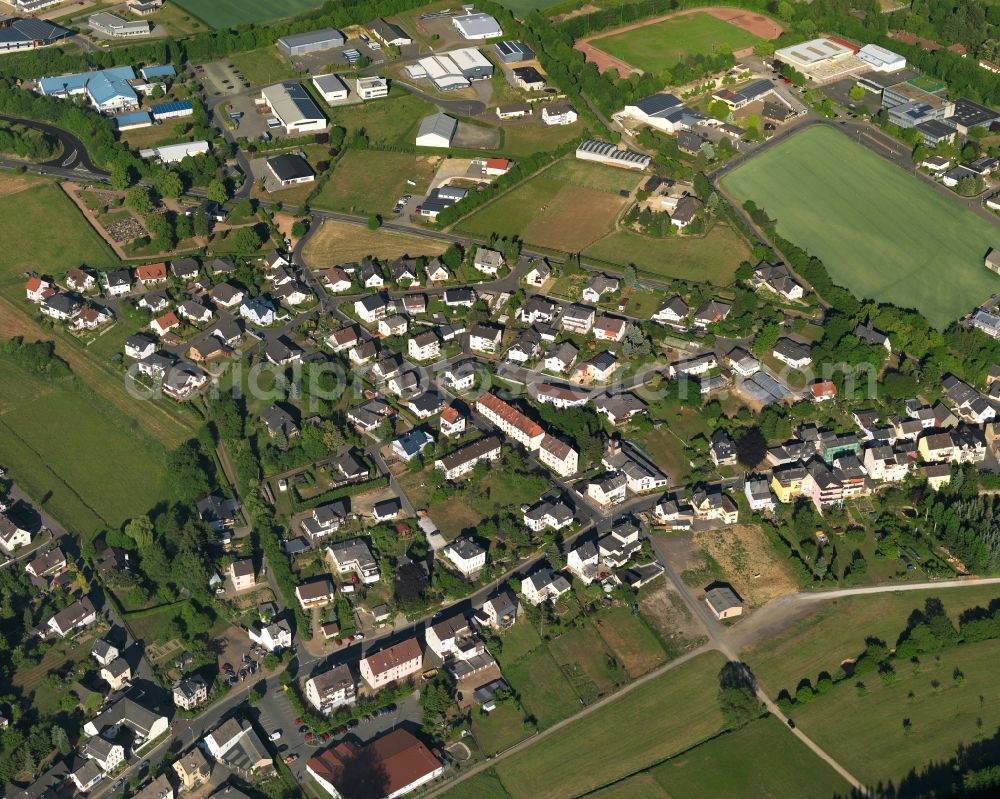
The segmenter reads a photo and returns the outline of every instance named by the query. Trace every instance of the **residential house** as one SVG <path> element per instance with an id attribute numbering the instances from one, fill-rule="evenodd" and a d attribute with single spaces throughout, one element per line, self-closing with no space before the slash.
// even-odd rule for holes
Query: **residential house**
<path id="1" fill-rule="evenodd" d="M 336 353 L 342 352 L 351 349 L 357 345 L 361 339 L 360 336 L 360 328 L 356 325 L 348 325 L 334 331 L 327 336 L 325 340 L 326 344 Z"/>
<path id="2" fill-rule="evenodd" d="M 246 295 L 244 291 L 231 283 L 225 282 L 213 287 L 209 292 L 209 296 L 215 305 L 227 309 L 231 309 L 241 304 Z"/>
<path id="3" fill-rule="evenodd" d="M 456 288 L 454 289 L 448 289 L 444 292 L 443 299 L 446 306 L 450 308 L 454 308 L 463 307 L 470 308 L 476 303 L 476 294 L 474 290 L 470 288 Z"/>
<path id="4" fill-rule="evenodd" d="M 380 289 L 384 287 L 385 283 L 385 277 L 379 263 L 372 259 L 364 259 L 358 272 L 358 278 L 364 287 L 370 289 Z"/>
<path id="5" fill-rule="evenodd" d="M 275 307 L 269 298 L 262 295 L 252 298 L 245 298 L 240 306 L 240 316 L 253 324 L 260 326 L 269 326 L 274 324 L 277 319 L 277 313 Z"/>
<path id="6" fill-rule="evenodd" d="M 532 360 L 537 357 L 540 351 L 541 339 L 540 335 L 533 329 L 527 329 L 520 332 L 515 340 L 507 351 L 506 358 L 509 362 L 520 364 L 524 364 Z"/>
<path id="7" fill-rule="evenodd" d="M 578 460 L 579 456 L 577 450 L 565 442 L 549 434 L 545 434 L 539 442 L 538 455 L 540 462 L 562 477 L 566 477 L 578 471 Z"/>
<path id="8" fill-rule="evenodd" d="M 546 601 L 552 601 L 571 590 L 571 585 L 565 578 L 546 566 L 535 572 L 521 582 L 521 592 L 530 604 L 537 606 Z"/>
<path id="9" fill-rule="evenodd" d="M 206 306 L 194 300 L 186 300 L 177 305 L 177 314 L 193 324 L 203 324 L 209 322 L 214 316 L 212 310 Z"/>
<path id="10" fill-rule="evenodd" d="M 360 672 L 363 679 L 371 689 L 377 690 L 395 682 L 403 681 L 421 670 L 423 657 L 419 642 L 416 638 L 410 638 L 364 658 L 360 662 Z"/>
<path id="11" fill-rule="evenodd" d="M 96 287 L 96 281 L 94 275 L 88 271 L 78 268 L 72 268 L 66 274 L 64 280 L 66 287 L 72 291 L 83 293 L 91 291 Z M 37 303 L 40 299 L 32 299 L 29 295 L 29 299 Z"/>
<path id="12" fill-rule="evenodd" d="M 273 403 L 269 408 L 262 413 L 260 418 L 271 438 L 283 435 L 286 439 L 299 435 L 299 428 L 293 416 L 283 408 Z"/>
<path id="13" fill-rule="evenodd" d="M 494 461 L 500 458 L 501 450 L 500 440 L 495 436 L 490 436 L 478 440 L 442 458 L 435 461 L 435 468 L 443 470 L 447 480 L 454 480 L 471 472 L 480 461 Z"/>
<path id="14" fill-rule="evenodd" d="M 256 583 L 256 578 L 253 560 L 249 558 L 234 560 L 229 567 L 229 573 L 233 586 L 236 591 L 244 590 L 255 587 Z"/>
<path id="15" fill-rule="evenodd" d="M 674 295 L 663 302 L 655 314 L 651 317 L 651 321 L 666 325 L 679 326 L 685 323 L 690 313 L 690 308 L 686 302 L 678 296 Z"/>
<path id="16" fill-rule="evenodd" d="M 451 275 L 449 270 L 439 258 L 435 258 L 425 266 L 425 272 L 429 283 L 437 283 L 444 282 L 450 279 Z"/>
<path id="17" fill-rule="evenodd" d="M 586 306 L 576 305 L 571 305 L 565 309 L 560 320 L 561 329 L 583 335 L 589 332 L 593 324 L 595 317 L 595 309 Z"/>
<path id="18" fill-rule="evenodd" d="M 461 537 L 448 544 L 441 552 L 464 577 L 471 578 L 485 566 L 487 551 L 470 537 Z"/>
<path id="19" fill-rule="evenodd" d="M 325 576 L 298 585 L 295 590 L 296 597 L 304 611 L 324 606 L 333 601 L 335 589 L 332 580 Z"/>
<path id="20" fill-rule="evenodd" d="M 330 715 L 339 708 L 352 704 L 356 701 L 356 681 L 348 665 L 343 663 L 310 678 L 305 683 L 305 695 L 308 702 L 319 712 L 324 715 Z"/>
<path id="21" fill-rule="evenodd" d="M 129 357 L 138 360 L 149 357 L 156 349 L 156 342 L 151 338 L 143 334 L 134 334 L 126 339 L 124 345 L 124 353 Z"/>
<path id="22" fill-rule="evenodd" d="M 543 384 L 535 388 L 535 399 L 542 404 L 549 404 L 561 409 L 586 406 L 590 396 L 588 391 L 566 385 Z M 635 397 L 630 394 L 610 396 L 606 395 L 595 401 L 595 406 L 599 412 L 609 413 L 606 409 L 611 401 L 620 397 Z M 597 403 L 606 402 L 604 411 Z M 615 405 L 616 409 L 624 411 L 624 406 Z"/>
<path id="23" fill-rule="evenodd" d="M 428 648 L 443 661 L 453 660 L 468 660 L 484 652 L 483 643 L 473 631 L 468 620 L 464 615 L 458 614 L 428 626 L 425 630 L 425 641 Z"/>
<path id="24" fill-rule="evenodd" d="M 122 296 L 129 293 L 132 288 L 132 279 L 131 272 L 127 269 L 110 270 L 105 275 L 105 289 L 108 294 L 113 297 Z"/>
<path id="25" fill-rule="evenodd" d="M 43 554 L 36 556 L 26 565 L 25 570 L 31 577 L 38 579 L 55 577 L 65 571 L 67 567 L 67 560 L 61 548 L 57 547 Z"/>
<path id="26" fill-rule="evenodd" d="M 473 620 L 481 626 L 501 632 L 507 630 L 515 624 L 519 609 L 516 596 L 508 591 L 502 591 L 500 594 L 487 600 L 475 614 Z"/>
<path id="27" fill-rule="evenodd" d="M 50 282 L 36 276 L 28 279 L 25 285 L 26 299 L 30 302 L 37 304 L 41 303 L 43 299 L 55 293 L 55 290 Z"/>
<path id="28" fill-rule="evenodd" d="M 793 301 L 803 299 L 805 291 L 802 285 L 797 281 L 789 268 L 784 264 L 772 265 L 762 261 L 754 271 L 749 282 L 756 289 L 764 289 L 786 301 Z"/>
<path id="29" fill-rule="evenodd" d="M 334 569 L 341 574 L 353 572 L 364 584 L 373 584 L 380 580 L 378 564 L 366 542 L 358 537 L 344 541 L 335 543 L 328 548 L 326 554 Z"/>
<path id="30" fill-rule="evenodd" d="M 405 335 L 408 329 L 408 319 L 404 316 L 399 314 L 395 314 L 378 320 L 377 327 L 379 335 L 386 337 L 393 337 Z"/>
<path id="31" fill-rule="evenodd" d="M 152 320 L 150 327 L 156 334 L 162 337 L 174 330 L 180 328 L 181 323 L 177 316 L 174 312 L 168 312 Z"/>
<path id="32" fill-rule="evenodd" d="M 197 260 L 193 258 L 181 258 L 170 262 L 170 270 L 175 279 L 183 282 L 187 282 L 195 279 L 198 275 L 200 271 L 200 266 Z"/>
<path id="33" fill-rule="evenodd" d="M 769 485 L 767 480 L 763 478 L 747 478 L 744 485 L 744 492 L 751 510 L 756 512 L 765 511 L 773 512 L 776 507 L 774 498 L 770 490 Z"/>
<path id="34" fill-rule="evenodd" d="M 717 585 L 706 591 L 705 598 L 706 603 L 718 621 L 741 616 L 743 612 L 743 602 L 733 590 L 732 588 L 726 585 Z"/>
<path id="35" fill-rule="evenodd" d="M 83 304 L 70 295 L 59 293 L 53 293 L 44 297 L 40 304 L 40 310 L 42 314 L 58 321 L 68 321 L 76 318 L 82 312 Z"/>
<path id="36" fill-rule="evenodd" d="M 522 307 L 517 310 L 517 319 L 522 322 L 530 325 L 539 322 L 551 323 L 555 318 L 557 311 L 557 304 L 539 295 L 534 295 L 528 299 Z"/>
<path id="37" fill-rule="evenodd" d="M 713 299 L 708 301 L 695 311 L 693 319 L 693 324 L 696 328 L 705 329 L 711 324 L 724 320 L 728 315 L 731 310 L 731 306 Z"/>
<path id="38" fill-rule="evenodd" d="M 473 260 L 473 265 L 476 270 L 489 276 L 496 277 L 500 268 L 506 264 L 503 255 L 496 251 L 480 247 L 477 250 Z"/>
<path id="39" fill-rule="evenodd" d="M 125 687 L 130 681 L 132 677 L 131 667 L 123 658 L 119 657 L 108 664 L 102 667 L 99 672 L 99 676 L 107 683 L 112 691 L 118 691 Z"/>
<path id="40" fill-rule="evenodd" d="M 446 437 L 459 436 L 465 432 L 466 426 L 466 418 L 457 408 L 454 404 L 450 404 L 442 410 L 440 417 L 440 433 Z"/>
<path id="41" fill-rule="evenodd" d="M 16 522 L 4 511 L 0 511 L 0 549 L 8 556 L 12 556 L 19 548 L 31 545 L 31 533 Z"/>
<path id="42" fill-rule="evenodd" d="M 555 346 L 547 352 L 543 361 L 543 366 L 545 370 L 558 373 L 564 373 L 568 371 L 575 361 L 579 351 L 571 342 L 566 341 Z"/>
<path id="43" fill-rule="evenodd" d="M 414 428 L 393 441 L 392 446 L 392 452 L 401 460 L 408 463 L 422 454 L 423 450 L 434 444 L 434 439 L 424 428 Z"/>
<path id="44" fill-rule="evenodd" d="M 624 565 L 641 549 L 640 532 L 639 526 L 630 519 L 626 518 L 615 523 L 609 533 L 600 537 L 597 543 L 598 553 L 605 565 L 612 568 L 617 568 Z"/>
<path id="45" fill-rule="evenodd" d="M 475 402 L 474 409 L 502 431 L 530 451 L 538 450 L 545 431 L 535 422 L 493 393 L 485 392 Z"/>
<path id="46" fill-rule="evenodd" d="M 712 435 L 710 445 L 710 453 L 713 463 L 717 466 L 726 466 L 735 465 L 737 461 L 737 449 L 736 444 L 728 432 L 719 427 Z"/>
<path id="47" fill-rule="evenodd" d="M 761 363 L 742 347 L 735 347 L 723 357 L 723 362 L 735 373 L 744 378 L 749 378 L 758 372 L 761 368 Z"/>
<path id="48" fill-rule="evenodd" d="M 359 318 L 366 323 L 373 324 L 388 315 L 390 305 L 388 300 L 385 296 L 378 294 L 373 294 L 360 299 L 354 302 L 354 309 Z"/>
<path id="49" fill-rule="evenodd" d="M 254 624 L 247 628 L 248 636 L 252 641 L 270 652 L 289 650 L 292 646 L 292 631 L 288 622 L 283 619 L 266 625 L 262 624 Z"/>
<path id="50" fill-rule="evenodd" d="M 314 508 L 311 513 L 303 518 L 299 524 L 301 530 L 309 541 L 315 541 L 325 537 L 337 531 L 349 513 L 349 500 L 341 499 L 333 502 L 320 505 Z"/>
<path id="51" fill-rule="evenodd" d="M 591 498 L 602 508 L 608 508 L 625 500 L 627 488 L 627 482 L 624 474 L 613 472 L 587 481 L 587 496 Z"/>
<path id="52" fill-rule="evenodd" d="M 623 319 L 607 316 L 602 316 L 596 320 L 592 330 L 596 341 L 616 342 L 620 342 L 624 337 L 628 327 L 627 321 Z"/>
<path id="53" fill-rule="evenodd" d="M 566 562 L 566 569 L 588 586 L 597 577 L 599 568 L 599 555 L 596 543 L 590 540 L 581 541 L 567 553 Z"/>
<path id="54" fill-rule="evenodd" d="M 608 351 L 597 352 L 594 357 L 577 365 L 573 377 L 577 382 L 608 382 L 618 367 L 618 362 L 614 354 Z"/>
<path id="55" fill-rule="evenodd" d="M 702 355 L 695 356 L 677 361 L 670 364 L 668 368 L 668 373 L 671 378 L 700 376 L 705 374 L 718 367 L 718 361 L 713 351 Z"/>
<path id="56" fill-rule="evenodd" d="M 166 284 L 168 280 L 167 265 L 164 261 L 159 263 L 148 264 L 137 267 L 135 271 L 135 276 L 138 282 L 145 288 L 149 288 Z"/>
<path id="57" fill-rule="evenodd" d="M 172 767 L 180 782 L 182 790 L 192 791 L 207 783 L 211 777 L 212 765 L 198 747 L 193 747 L 173 763 Z"/>
<path id="58" fill-rule="evenodd" d="M 185 710 L 192 710 L 208 701 L 208 685 L 199 675 L 188 678 L 183 678 L 175 682 L 172 688 L 172 693 L 174 705 Z"/>
<path id="59" fill-rule="evenodd" d="M 526 526 L 534 532 L 539 532 L 548 528 L 558 530 L 572 525 L 574 518 L 573 511 L 562 501 L 544 500 L 529 508 L 523 512 L 523 520 Z"/>
<path id="60" fill-rule="evenodd" d="M 874 328 L 870 319 L 865 325 L 858 324 L 853 331 L 853 335 L 871 346 L 876 347 L 884 348 L 887 353 L 891 353 L 892 349 L 890 340 L 887 336 Z"/>
<path id="61" fill-rule="evenodd" d="M 124 763 L 125 755 L 123 746 L 100 736 L 95 736 L 84 743 L 80 750 L 82 756 L 95 762 L 105 774 L 112 772 Z"/>
<path id="62" fill-rule="evenodd" d="M 76 630 L 92 625 L 96 621 L 97 612 L 88 596 L 74 602 L 66 608 L 49 619 L 46 625 L 50 631 L 63 638 Z M 2 539 L 0 539 L 0 546 L 2 546 Z"/>
<path id="63" fill-rule="evenodd" d="M 805 468 L 799 465 L 790 465 L 774 469 L 772 473 L 772 477 L 770 486 L 778 501 L 784 504 L 789 504 L 804 493 L 803 488 L 807 475 Z"/>
<path id="64" fill-rule="evenodd" d="M 477 323 L 471 328 L 469 336 L 469 346 L 472 350 L 485 353 L 495 353 L 499 349 L 502 338 L 503 329 L 499 328 Z"/>
<path id="65" fill-rule="evenodd" d="M 777 342 L 772 351 L 773 357 L 793 368 L 800 369 L 805 367 L 812 363 L 809 347 L 786 337 L 782 337 Z"/>
<path id="66" fill-rule="evenodd" d="M 602 274 L 597 274 L 590 279 L 582 290 L 582 299 L 586 302 L 597 304 L 601 299 L 604 294 L 611 294 L 618 290 L 619 286 L 619 279 Z"/>
<path id="67" fill-rule="evenodd" d="M 409 339 L 407 344 L 408 350 L 408 355 L 418 361 L 425 361 L 434 359 L 440 357 L 441 351 L 441 343 L 435 330 L 427 330 Z"/>
<path id="68" fill-rule="evenodd" d="M 551 267 L 543 260 L 534 260 L 524 276 L 525 282 L 529 285 L 538 288 L 542 287 L 551 276 Z"/>

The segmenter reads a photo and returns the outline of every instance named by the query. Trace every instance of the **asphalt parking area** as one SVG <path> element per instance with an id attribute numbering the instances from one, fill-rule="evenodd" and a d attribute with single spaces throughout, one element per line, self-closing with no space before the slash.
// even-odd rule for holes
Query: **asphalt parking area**
<path id="1" fill-rule="evenodd" d="M 235 94 L 245 91 L 250 88 L 247 80 L 236 70 L 230 67 L 227 61 L 219 61 L 201 65 L 196 65 L 195 70 L 196 74 L 203 84 L 209 97 Z"/>

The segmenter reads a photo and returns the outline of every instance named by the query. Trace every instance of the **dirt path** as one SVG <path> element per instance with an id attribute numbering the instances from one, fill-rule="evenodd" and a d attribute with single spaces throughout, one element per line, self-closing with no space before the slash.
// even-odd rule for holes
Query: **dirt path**
<path id="1" fill-rule="evenodd" d="M 125 376 L 110 367 L 100 363 L 77 343 L 62 336 L 57 343 L 57 353 L 69 363 L 74 373 L 98 396 L 138 423 L 152 437 L 168 446 L 175 446 L 193 433 L 195 426 L 156 402 L 148 401 L 139 406 L 140 401 L 129 397 L 125 390 Z M 24 312 L 8 299 L 0 297 L 0 334 L 5 337 L 20 336 L 28 340 L 36 340 L 54 337 L 45 334 Z"/>
<path id="2" fill-rule="evenodd" d="M 737 26 L 760 38 L 770 40 L 777 38 L 785 31 L 780 25 L 769 17 L 738 8 L 728 7 L 702 7 L 688 9 L 632 23 L 615 29 L 603 31 L 581 38 L 574 44 L 574 48 L 583 52 L 587 61 L 595 63 L 601 73 L 614 67 L 623 76 L 633 73 L 642 73 L 642 70 L 601 50 L 594 43 L 604 38 L 662 22 L 675 17 L 697 13 L 707 13 L 721 20 Z M 748 50 L 739 50 L 737 54 L 746 55 Z"/>

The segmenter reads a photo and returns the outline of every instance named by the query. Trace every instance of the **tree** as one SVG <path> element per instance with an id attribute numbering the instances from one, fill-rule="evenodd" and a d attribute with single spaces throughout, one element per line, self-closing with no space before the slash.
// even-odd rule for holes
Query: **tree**
<path id="1" fill-rule="evenodd" d="M 713 100 L 710 104 L 708 110 L 711 116 L 719 120 L 726 120 L 730 113 L 730 108 L 723 100 Z"/>
<path id="2" fill-rule="evenodd" d="M 382 224 L 382 218 L 378 215 L 373 215 L 368 217 L 367 224 L 368 229 L 373 231 L 378 229 Z"/>
<path id="3" fill-rule="evenodd" d="M 210 182 L 206 189 L 206 198 L 221 205 L 228 201 L 229 196 L 225 185 L 221 180 L 215 179 Z"/>
<path id="4" fill-rule="evenodd" d="M 293 237 L 299 238 L 305 235 L 307 231 L 307 225 L 305 221 L 302 220 L 298 220 L 292 224 L 291 232 Z"/>
<path id="5" fill-rule="evenodd" d="M 206 238 L 209 234 L 209 226 L 207 214 L 203 208 L 198 207 L 194 214 L 194 223 L 193 227 L 195 235 L 201 238 Z"/>
<path id="6" fill-rule="evenodd" d="M 126 526 L 125 531 L 128 536 L 135 542 L 137 549 L 141 552 L 147 551 L 153 542 L 153 525 L 148 516 L 139 516 L 130 520 Z"/>
<path id="7" fill-rule="evenodd" d="M 165 170 L 155 176 L 154 183 L 161 196 L 173 198 L 179 197 L 183 190 L 183 183 L 179 175 L 175 171 Z"/>
<path id="8" fill-rule="evenodd" d="M 181 214 L 176 217 L 175 224 L 175 234 L 178 240 L 183 240 L 191 237 L 193 233 L 192 224 L 190 218 L 185 215 Z"/>
<path id="9" fill-rule="evenodd" d="M 261 243 L 261 237 L 253 226 L 240 227 L 234 234 L 234 243 L 236 251 L 242 253 L 250 253 L 259 250 Z"/>
<path id="10" fill-rule="evenodd" d="M 849 91 L 849 95 L 851 99 L 857 102 L 864 100 L 866 92 L 864 88 L 858 85 L 853 85 Z"/>
<path id="11" fill-rule="evenodd" d="M 155 207 L 148 189 L 143 186 L 137 186 L 127 191 L 125 200 L 126 205 L 138 214 L 145 217 L 151 213 Z"/>
<path id="12" fill-rule="evenodd" d="M 737 450 L 737 458 L 740 464 L 749 469 L 753 469 L 764 460 L 768 451 L 768 442 L 757 427 L 752 427 L 745 430 L 736 442 Z"/>
<path id="13" fill-rule="evenodd" d="M 736 730 L 740 729 L 761 716 L 765 711 L 764 705 L 757 697 L 753 678 L 745 664 L 731 660 L 723 666 L 719 674 L 719 689 L 717 697 L 727 729 Z"/>
<path id="14" fill-rule="evenodd" d="M 119 164 L 114 164 L 111 169 L 110 176 L 110 182 L 112 187 L 118 190 L 123 190 L 127 188 L 134 182 L 135 176 L 135 171 L 131 166 Z"/>
<path id="15" fill-rule="evenodd" d="M 67 756 L 72 750 L 68 736 L 64 727 L 55 723 L 51 729 L 50 735 L 52 744 L 57 748 L 62 755 Z M 74 708 L 76 703 L 74 700 Z"/>

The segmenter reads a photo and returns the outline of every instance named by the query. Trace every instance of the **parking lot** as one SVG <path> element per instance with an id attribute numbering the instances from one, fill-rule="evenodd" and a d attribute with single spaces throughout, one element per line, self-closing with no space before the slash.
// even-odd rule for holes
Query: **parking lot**
<path id="1" fill-rule="evenodd" d="M 234 134 L 238 137 L 245 137 L 249 140 L 256 141 L 266 132 L 273 138 L 287 137 L 284 127 L 268 128 L 268 120 L 274 116 L 269 112 L 261 112 L 254 101 L 259 95 L 253 92 L 232 97 L 226 109 L 226 104 L 219 104 L 217 111 L 224 124 L 231 121 L 226 117 L 230 114 L 242 114 L 241 118 L 232 120 L 235 127 Z"/>
<path id="2" fill-rule="evenodd" d="M 241 73 L 230 67 L 227 62 L 214 62 L 203 65 L 197 65 L 196 74 L 203 84 L 209 97 L 235 94 L 245 91 L 250 88 L 250 84 Z"/>
<path id="3" fill-rule="evenodd" d="M 306 743 L 304 733 L 300 733 L 301 724 L 296 724 L 297 715 L 281 688 L 269 692 L 255 705 L 259 713 L 258 720 L 262 728 L 268 735 L 280 730 L 281 735 L 273 743 L 280 757 L 298 756 L 289 766 L 297 780 L 307 780 L 306 761 L 318 751 L 338 739 L 332 735 L 325 744 L 320 737 Z M 419 701 L 419 693 L 415 693 L 398 703 L 395 710 L 370 719 L 357 722 L 348 730 L 347 734 L 363 744 L 401 725 L 414 729 L 421 724 L 422 712 Z"/>
<path id="4" fill-rule="evenodd" d="M 242 630 L 236 631 L 236 628 L 230 628 L 230 634 L 221 639 L 225 643 L 225 647 L 219 656 L 218 661 L 220 676 L 224 679 L 228 678 L 230 686 L 258 678 L 261 673 L 260 662 L 267 653 L 260 647 L 250 641 Z M 227 669 L 227 664 L 232 669 Z"/>

